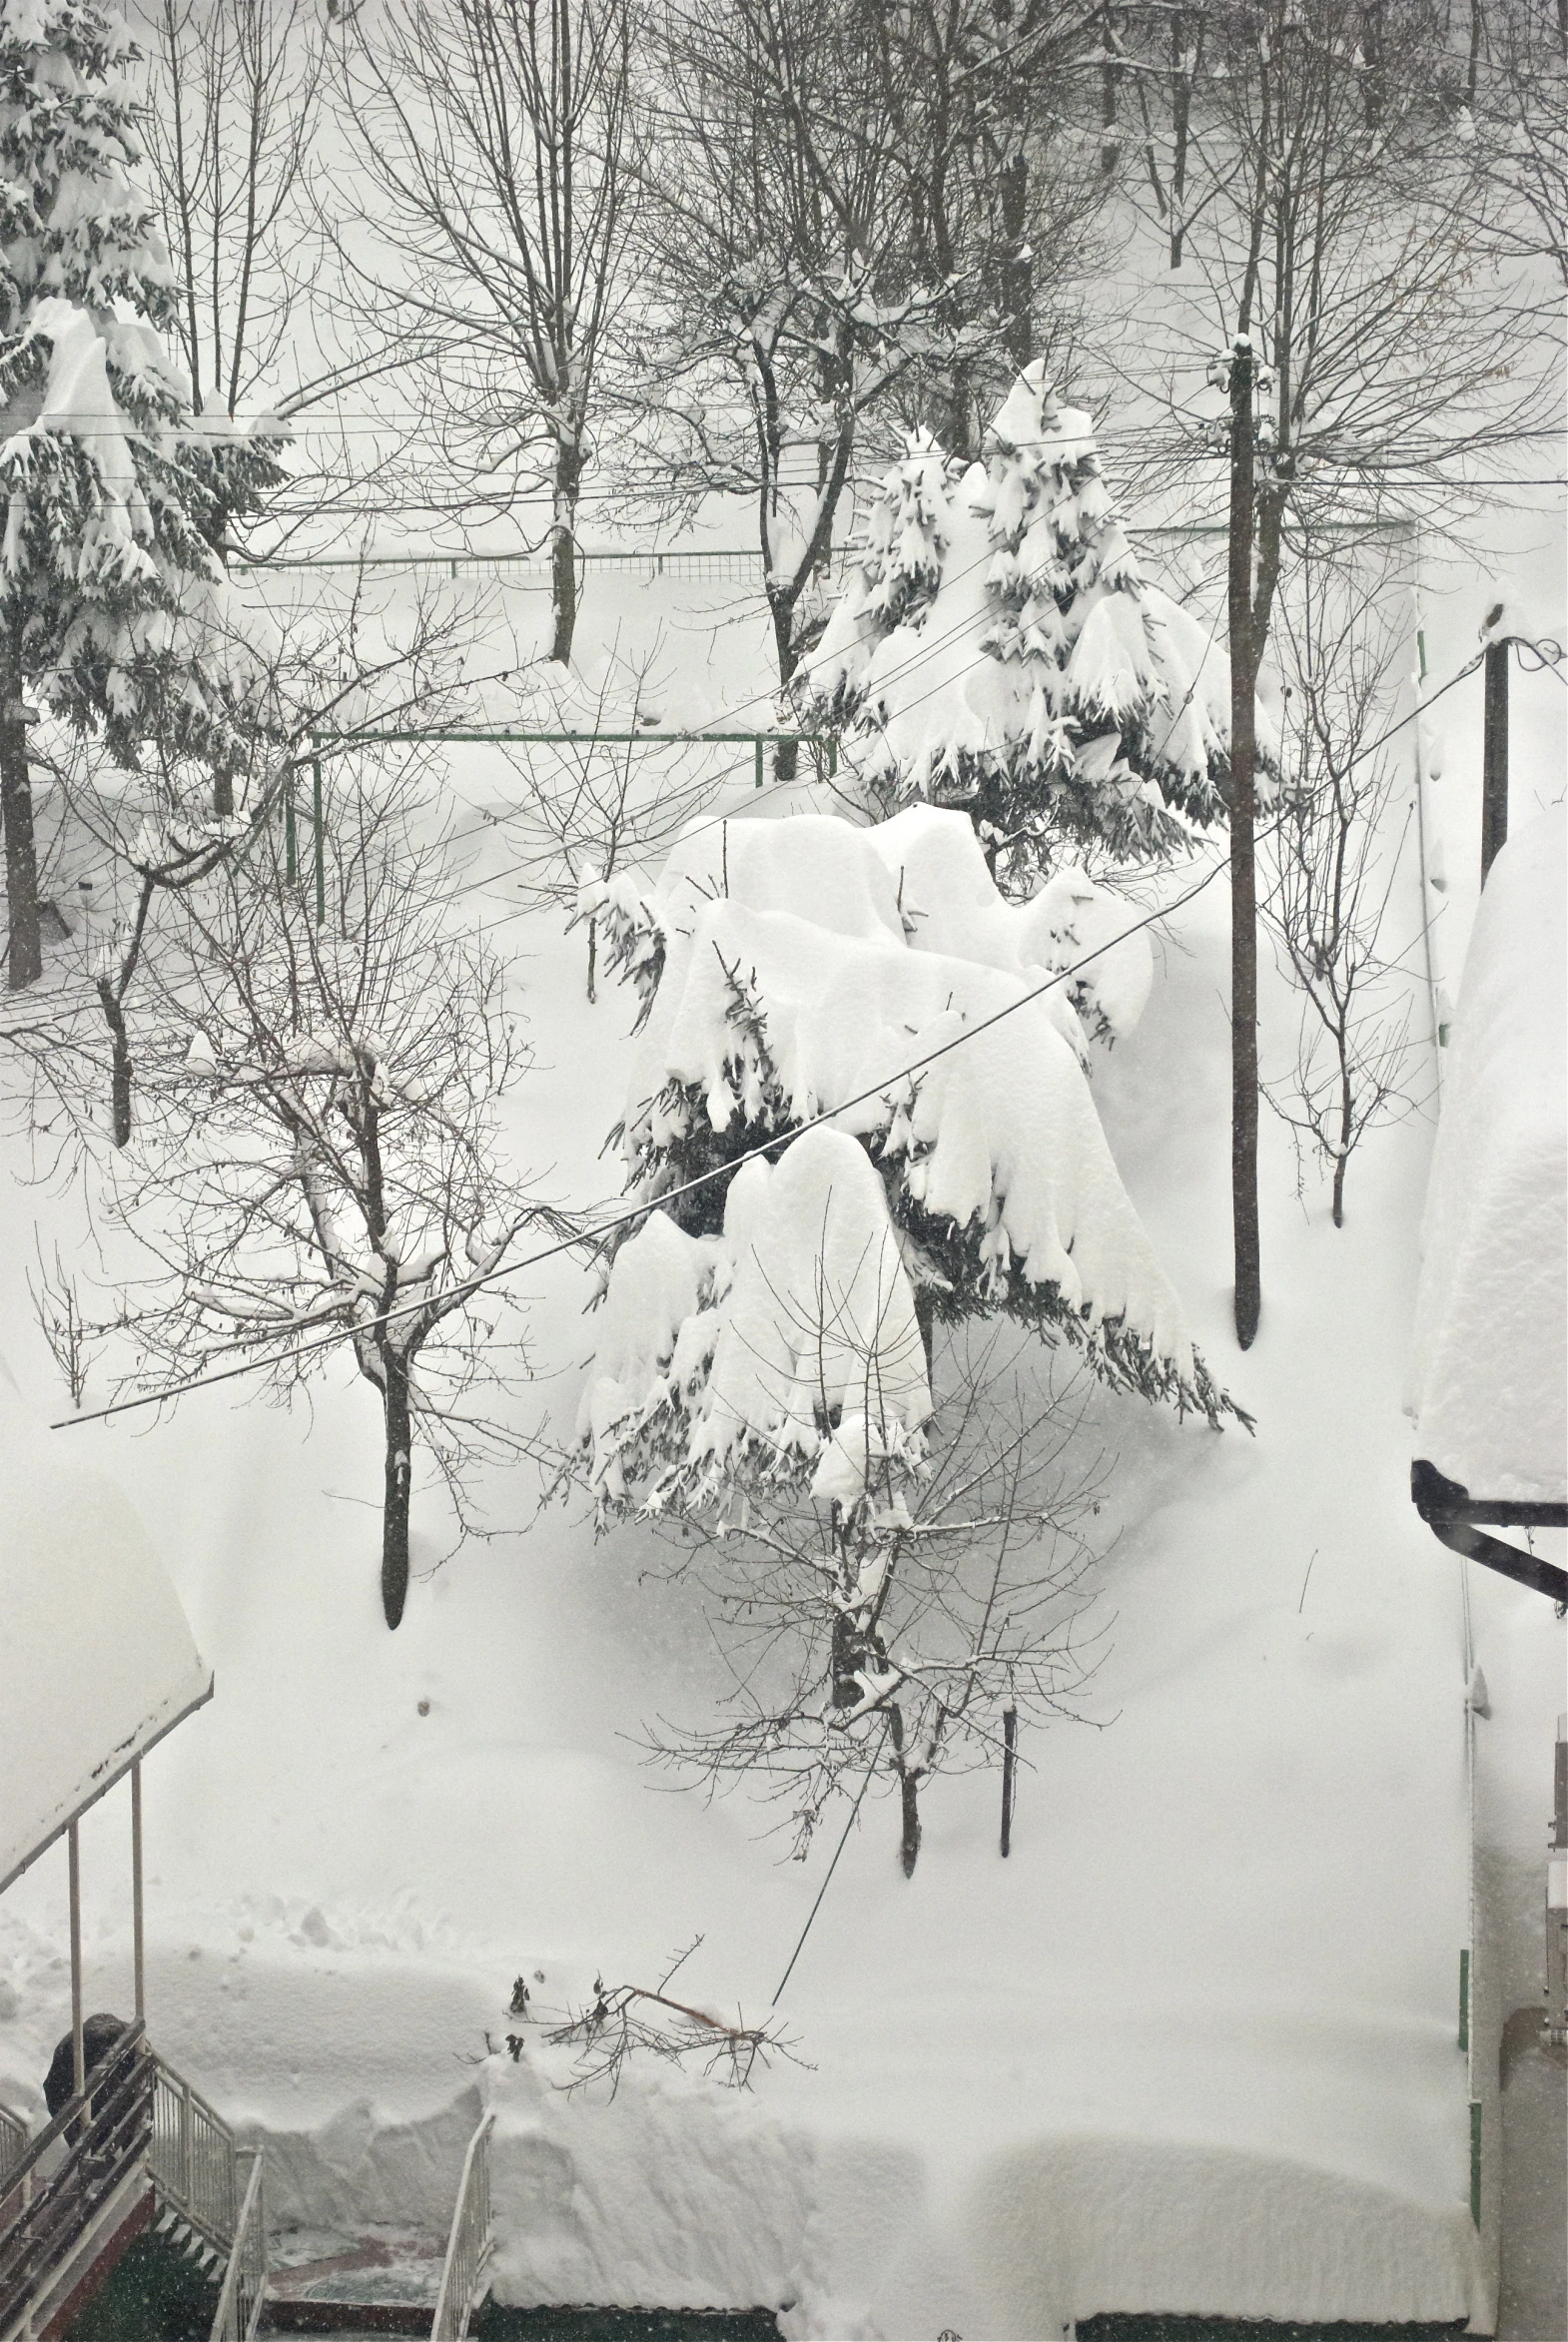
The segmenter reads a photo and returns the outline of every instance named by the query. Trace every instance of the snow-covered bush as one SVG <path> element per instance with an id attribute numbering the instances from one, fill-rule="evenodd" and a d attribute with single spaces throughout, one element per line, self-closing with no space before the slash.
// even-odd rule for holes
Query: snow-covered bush
<path id="1" fill-rule="evenodd" d="M 651 1482 L 657 1499 L 703 1497 L 730 1476 L 804 1475 L 842 1415 L 858 1408 L 886 1447 L 910 1440 L 927 1411 L 926 1370 L 932 1324 L 1003 1312 L 1074 1348 L 1106 1382 L 1220 1419 L 1231 1406 L 1191 1347 L 1178 1301 L 1122 1186 L 1088 1089 L 1086 1020 L 1111 1039 L 1135 1025 L 1150 988 L 1149 947 L 1124 903 L 1072 871 L 1022 908 L 1002 900 L 965 816 L 921 806 L 870 830 L 827 816 L 707 823 L 682 843 L 651 890 L 623 878 L 584 892 L 610 936 L 610 958 L 638 982 L 643 1011 L 621 1141 L 634 1195 L 656 1207 L 612 1260 L 599 1348 L 580 1421 L 600 1499 L 614 1507 Z M 726 1180 L 723 1168 L 795 1130 L 802 1134 Z"/>
<path id="2" fill-rule="evenodd" d="M 1223 645 L 1143 574 L 1115 514 L 1088 413 L 1059 404 L 1038 361 L 1021 375 L 985 436 L 985 459 L 966 468 L 947 461 L 930 435 L 916 431 L 871 512 L 868 544 L 803 674 L 799 695 L 808 721 L 845 726 L 850 754 L 873 801 L 885 807 L 918 798 L 966 809 L 994 865 L 1027 877 L 1058 858 L 1064 840 L 1101 846 L 1123 861 L 1154 856 L 1222 815 L 1228 729 L 1228 669 Z"/>
<path id="3" fill-rule="evenodd" d="M 194 756 L 222 777 L 219 811 L 251 759 L 266 692 L 271 632 L 232 590 L 221 554 L 228 523 L 281 478 L 278 429 L 253 431 L 222 413 L 198 417 L 164 339 L 182 296 L 147 202 L 133 180 L 140 157 L 124 75 L 135 54 L 120 26 L 90 0 L 29 0 L 0 10 L 0 488 L 7 500 L 0 561 L 0 768 L 5 793 L 13 987 L 37 974 L 36 886 L 23 700 L 28 689 L 80 731 L 101 731 L 112 756 L 132 765 L 149 736 L 170 753 Z"/>

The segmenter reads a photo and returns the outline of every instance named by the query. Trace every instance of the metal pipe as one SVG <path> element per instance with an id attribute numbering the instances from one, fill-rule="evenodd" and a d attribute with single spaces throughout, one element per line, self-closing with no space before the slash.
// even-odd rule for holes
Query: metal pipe
<path id="1" fill-rule="evenodd" d="M 68 1827 L 68 1877 L 73 2068 L 73 2094 L 80 2096 L 85 2088 L 85 2051 L 84 2034 L 79 1830 L 74 1820 Z"/>
<path id="2" fill-rule="evenodd" d="M 141 1761 L 138 1756 L 131 1767 L 131 1817 L 132 1829 L 134 2016 L 139 2023 L 145 2016 L 144 1902 L 143 1825 Z"/>
<path id="3" fill-rule="evenodd" d="M 1428 1460 L 1419 1459 L 1411 1467 L 1411 1501 L 1438 1539 L 1452 1550 L 1542 1594 L 1559 1604 L 1568 1604 L 1568 1572 L 1538 1556 L 1490 1536 L 1477 1523 L 1482 1520 L 1501 1525 L 1568 1527 L 1568 1504 L 1523 1502 L 1472 1498 L 1468 1490 L 1439 1473 Z"/>

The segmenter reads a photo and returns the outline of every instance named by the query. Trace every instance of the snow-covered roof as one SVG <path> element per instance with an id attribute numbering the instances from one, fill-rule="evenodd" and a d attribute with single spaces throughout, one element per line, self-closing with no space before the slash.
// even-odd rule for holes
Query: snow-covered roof
<path id="1" fill-rule="evenodd" d="M 1568 822 L 1561 804 L 1517 829 L 1496 859 L 1485 883 L 1465 965 L 1423 1226 L 1423 1264 L 1415 1321 L 1416 1452 L 1479 1498 L 1561 1502 L 1568 1479 Z"/>
<path id="2" fill-rule="evenodd" d="M 176 1723 L 211 1696 L 212 1682 L 174 1589 L 137 1516 L 113 1483 L 77 1465 L 26 1403 L 0 1357 L 0 1891 Z"/>

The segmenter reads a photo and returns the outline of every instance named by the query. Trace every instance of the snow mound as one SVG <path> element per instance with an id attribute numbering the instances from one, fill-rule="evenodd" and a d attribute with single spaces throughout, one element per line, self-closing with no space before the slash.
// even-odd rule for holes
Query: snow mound
<path id="1" fill-rule="evenodd" d="M 1494 862 L 1483 890 L 1466 961 L 1423 1224 L 1423 1266 L 1415 1316 L 1414 1353 L 1420 1453 L 1477 1497 L 1560 1502 L 1568 1475 L 1568 1250 L 1564 1216 L 1568 1182 L 1568 827 L 1561 804 L 1516 830 Z"/>
<path id="2" fill-rule="evenodd" d="M 776 2307 L 791 2342 L 930 2333 L 938 2322 L 976 2338 L 1058 2336 L 1101 2311 L 1150 2312 L 1300 2321 L 1459 2322 L 1484 2307 L 1476 2242 L 1464 2206 L 1426 2202 L 1286 2159 L 1162 2138 L 1049 2136 L 1008 2143 L 951 2189 L 923 2159 L 871 2133 L 807 2137 L 748 2097 L 680 2081 L 636 2075 L 614 2105 L 581 2106 L 568 2124 L 532 2059 L 486 2070 L 496 2121 L 492 2146 L 496 2299 L 529 2304 L 615 2299 L 671 2308 Z"/>

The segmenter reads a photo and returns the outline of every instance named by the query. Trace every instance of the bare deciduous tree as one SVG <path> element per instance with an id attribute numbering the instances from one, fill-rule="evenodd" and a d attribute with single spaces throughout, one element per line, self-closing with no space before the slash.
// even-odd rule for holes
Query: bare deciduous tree
<path id="1" fill-rule="evenodd" d="M 378 196 L 367 254 L 343 252 L 362 288 L 367 316 L 391 303 L 424 346 L 432 424 L 463 477 L 466 516 L 514 510 L 542 482 L 551 500 L 552 660 L 569 662 L 577 613 L 576 519 L 609 349 L 627 289 L 627 254 L 636 208 L 633 0 L 456 0 L 446 7 L 396 0 L 371 25 L 350 24 L 342 48 L 343 99 L 361 170 Z"/>
<path id="2" fill-rule="evenodd" d="M 691 502 L 716 489 L 753 499 L 780 682 L 787 685 L 824 615 L 821 592 L 862 426 L 916 360 L 938 347 L 944 288 L 910 282 L 905 193 L 894 168 L 873 14 L 850 0 L 693 0 L 661 25 L 663 132 L 656 149 L 650 288 L 664 353 L 650 389 L 658 413 L 654 443 L 677 496 Z M 794 771 L 793 745 L 779 751 L 780 774 Z"/>
<path id="3" fill-rule="evenodd" d="M 149 171 L 182 292 L 176 325 L 198 414 L 211 406 L 232 415 L 295 364 L 290 329 L 304 326 L 301 277 L 305 272 L 312 155 L 320 111 L 324 34 L 308 0 L 140 0 L 135 24 L 145 57 L 146 97 L 140 119 Z"/>
<path id="4" fill-rule="evenodd" d="M 1298 594 L 1285 598 L 1283 632 L 1288 672 L 1280 797 L 1259 908 L 1301 997 L 1295 1063 L 1288 1077 L 1263 1084 L 1263 1095 L 1296 1136 L 1331 1171 L 1333 1224 L 1342 1227 L 1349 1158 L 1371 1127 L 1409 1107 L 1409 976 L 1389 942 L 1390 904 L 1409 824 L 1392 758 L 1381 742 L 1391 719 L 1390 675 L 1399 644 L 1394 627 L 1379 611 L 1385 562 L 1376 562 L 1372 578 L 1306 565 Z"/>
<path id="5" fill-rule="evenodd" d="M 38 1255 L 38 1281 L 29 1270 L 26 1281 L 37 1321 L 68 1389 L 73 1408 L 80 1409 L 89 1373 L 101 1351 L 101 1342 L 95 1342 L 92 1322 L 83 1312 L 74 1277 L 64 1264 L 57 1244 L 52 1265 L 44 1260 L 41 1243 L 35 1238 Z"/>
<path id="6" fill-rule="evenodd" d="M 478 1458 L 515 1453 L 526 1443 L 472 1400 L 480 1385 L 502 1393 L 521 1353 L 490 1322 L 502 1299 L 475 1291 L 529 1224 L 557 1224 L 521 1187 L 496 1133 L 496 1106 L 524 1065 L 502 1005 L 500 968 L 481 948 L 452 935 L 441 916 L 441 858 L 417 847 L 405 793 L 371 770 L 341 777 L 328 796 L 332 917 L 319 924 L 311 892 L 289 882 L 275 825 L 256 832 L 256 846 L 179 899 L 184 925 L 149 970 L 157 1051 L 142 1084 L 154 1107 L 113 1190 L 115 1212 L 151 1257 L 151 1271 L 124 1295 L 121 1323 L 138 1345 L 144 1387 L 255 1356 L 279 1396 L 299 1390 L 326 1353 L 320 1337 L 339 1335 L 378 1394 L 384 1435 L 382 1596 L 389 1626 L 401 1619 L 408 1577 L 414 1449 L 421 1446 L 440 1473 L 465 1527 L 464 1470 Z"/>
<path id="7" fill-rule="evenodd" d="M 725 1720 L 713 1728 L 660 1726 L 649 1740 L 657 1759 L 711 1786 L 748 1781 L 788 1807 L 784 1824 L 800 1857 L 832 1800 L 873 1778 L 898 1788 L 900 1866 L 912 1876 L 922 1840 L 921 1792 L 940 1773 L 1002 1764 L 1005 1711 L 1035 1723 L 1071 1716 L 1096 1662 L 1095 1638 L 1085 1627 L 1086 1522 L 1097 1509 L 1104 1459 L 1085 1467 L 1075 1444 L 1083 1409 L 1034 1378 L 995 1336 L 972 1344 L 961 1334 L 939 1360 L 947 1381 L 926 1456 L 891 1437 L 869 1382 L 864 1411 L 845 1410 L 808 1487 L 764 1478 L 713 1502 L 679 1505 L 682 1547 L 671 1573 L 698 1579 L 733 1680 Z"/>

